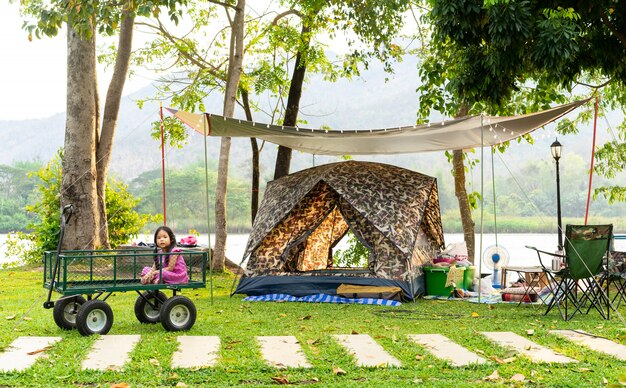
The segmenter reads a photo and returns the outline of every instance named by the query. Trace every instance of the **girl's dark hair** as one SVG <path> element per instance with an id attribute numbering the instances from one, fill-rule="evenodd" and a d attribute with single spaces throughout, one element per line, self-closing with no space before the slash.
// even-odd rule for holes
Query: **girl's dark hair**
<path id="1" fill-rule="evenodd" d="M 165 231 L 168 235 L 170 240 L 170 244 L 163 252 L 169 252 L 178 245 L 177 243 L 175 235 L 169 227 L 165 226 L 161 226 L 156 229 L 154 236 L 155 252 L 156 254 L 159 248 L 157 242 L 157 236 L 160 231 Z M 160 261 L 157 255 L 155 255 L 154 260 L 155 268 L 160 270 Z"/>

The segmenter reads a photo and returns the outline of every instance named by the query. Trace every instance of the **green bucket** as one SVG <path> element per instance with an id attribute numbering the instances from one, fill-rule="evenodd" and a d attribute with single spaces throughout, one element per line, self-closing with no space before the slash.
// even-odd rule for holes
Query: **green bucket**
<path id="1" fill-rule="evenodd" d="M 473 285 L 475 273 L 475 267 L 473 266 L 468 266 L 470 267 L 466 267 L 464 274 L 463 289 L 466 290 L 470 291 L 474 291 L 474 285 Z"/>
<path id="2" fill-rule="evenodd" d="M 450 268 L 434 267 L 423 267 L 425 277 L 426 295 L 450 296 L 454 288 L 453 286 L 445 287 L 447 276 Z M 463 287 L 460 283 L 458 286 Z"/>

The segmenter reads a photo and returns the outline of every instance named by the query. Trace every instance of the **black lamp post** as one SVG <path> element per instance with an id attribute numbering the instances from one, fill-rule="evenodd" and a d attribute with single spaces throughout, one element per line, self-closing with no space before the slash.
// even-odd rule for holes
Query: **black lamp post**
<path id="1" fill-rule="evenodd" d="M 561 157 L 562 146 L 556 139 L 551 145 L 551 152 L 552 156 L 556 162 L 556 174 L 557 196 L 557 210 L 558 232 L 558 248 L 560 252 L 563 248 L 562 229 L 561 204 L 560 201 L 560 188 L 559 165 L 559 160 Z"/>

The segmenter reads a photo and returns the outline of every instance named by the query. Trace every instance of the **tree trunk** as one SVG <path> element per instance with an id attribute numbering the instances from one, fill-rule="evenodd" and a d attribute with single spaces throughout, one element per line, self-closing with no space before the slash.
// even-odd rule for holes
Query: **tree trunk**
<path id="1" fill-rule="evenodd" d="M 104 110 L 104 115 L 100 137 L 97 146 L 97 183 L 98 205 L 100 220 L 100 240 L 103 247 L 110 248 L 106 208 L 106 185 L 112 150 L 118 118 L 120 103 L 124 86 L 127 76 L 130 63 L 134 24 L 134 17 L 130 17 L 126 12 L 121 24 L 119 40 L 117 53 L 113 75 L 107 93 Z"/>
<path id="2" fill-rule="evenodd" d="M 228 174 L 228 166 L 231 141 L 230 137 L 223 137 L 221 141 L 216 192 L 215 225 L 215 235 L 216 233 L 213 262 L 213 268 L 217 271 L 223 271 L 225 260 L 225 252 L 227 236 L 226 213 L 226 197 Z M 236 100 L 236 95 L 240 78 L 242 72 L 245 0 L 237 0 L 235 15 L 232 25 L 228 72 L 224 100 L 224 106 L 223 115 L 226 117 L 233 117 Z"/>
<path id="3" fill-rule="evenodd" d="M 251 137 L 250 140 L 251 144 L 252 162 L 252 172 L 251 195 L 251 221 L 253 225 L 258 210 L 259 192 L 259 183 L 260 169 L 259 150 L 258 143 L 256 138 Z M 248 91 L 242 89 L 241 92 L 242 104 L 248 121 L 253 121 L 252 113 L 249 102 Z"/>
<path id="4" fill-rule="evenodd" d="M 455 189 L 455 194 L 458 201 L 461 220 L 463 229 L 464 239 L 467 245 L 469 261 L 474 263 L 475 241 L 474 223 L 469 202 L 466 186 L 464 159 L 464 154 L 463 150 L 453 150 L 453 169 Z"/>
<path id="5" fill-rule="evenodd" d="M 453 170 L 455 189 L 455 194 L 458 201 L 461 220 L 463 229 L 464 239 L 467 245 L 469 261 L 474 263 L 475 245 L 475 237 L 474 222 L 472 218 L 472 214 L 467 192 L 466 185 L 464 158 L 464 150 L 453 150 Z M 459 112 L 455 117 L 458 118 L 466 116 L 469 110 L 468 104 L 463 104 Z"/>
<path id="6" fill-rule="evenodd" d="M 73 204 L 75 213 L 66 229 L 63 245 L 63 249 L 93 249 L 100 246 L 98 228 L 100 224 L 97 200 L 96 179 L 97 173 L 96 169 L 95 150 L 97 140 L 99 109 L 97 87 L 95 30 L 90 38 L 84 39 L 68 24 L 67 47 L 67 111 L 63 161 L 62 165 L 61 206 Z"/>
<path id="7" fill-rule="evenodd" d="M 309 47 L 309 28 L 304 23 L 301 30 L 301 37 L 303 41 L 303 45 L 298 51 L 296 58 L 294 70 L 291 81 L 284 120 L 284 126 L 296 126 L 299 110 L 299 105 L 302 93 L 302 88 L 306 71 L 306 51 Z M 279 146 L 276 160 L 274 180 L 289 174 L 292 150 L 289 147 Z"/>

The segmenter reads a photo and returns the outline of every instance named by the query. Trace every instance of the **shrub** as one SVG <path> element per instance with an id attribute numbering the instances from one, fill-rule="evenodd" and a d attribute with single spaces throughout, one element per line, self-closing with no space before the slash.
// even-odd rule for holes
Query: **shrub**
<path id="1" fill-rule="evenodd" d="M 18 232 L 9 234 L 7 241 L 7 254 L 18 257 L 26 263 L 36 263 L 40 261 L 44 251 L 57 250 L 60 232 L 60 187 L 62 173 L 61 169 L 62 151 L 59 151 L 48 164 L 29 176 L 38 178 L 41 182 L 37 188 L 38 198 L 36 203 L 26 206 L 25 210 L 35 215 L 35 220 L 27 226 L 30 233 Z M 127 191 L 127 186 L 114 180 L 110 180 L 107 184 L 106 191 L 106 204 L 110 244 L 114 247 L 127 242 L 134 236 L 140 233 L 141 229 L 149 222 L 158 222 L 159 216 L 140 214 L 133 210 L 140 201 Z"/>

